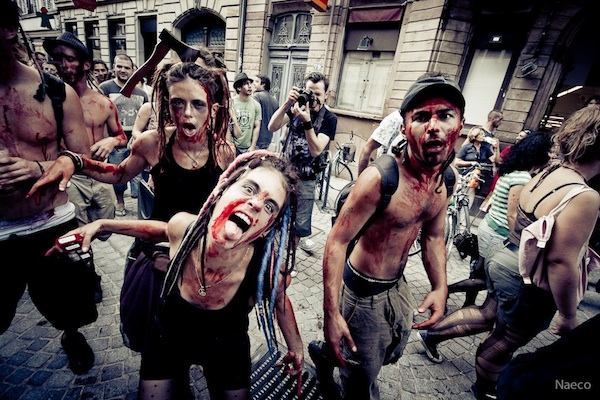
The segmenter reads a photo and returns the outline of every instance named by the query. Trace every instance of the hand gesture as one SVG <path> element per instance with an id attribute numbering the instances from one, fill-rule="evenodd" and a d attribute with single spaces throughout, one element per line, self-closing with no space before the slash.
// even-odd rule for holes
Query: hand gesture
<path id="1" fill-rule="evenodd" d="M 65 191 L 70 178 L 74 175 L 75 165 L 68 156 L 60 156 L 45 172 L 31 188 L 27 195 L 28 198 L 34 195 L 40 187 L 60 180 L 59 187 L 59 191 Z"/>
<path id="2" fill-rule="evenodd" d="M 284 366 L 284 372 L 291 375 L 296 377 L 297 381 L 297 393 L 298 397 L 301 393 L 302 383 L 302 373 L 304 361 L 304 357 L 302 352 L 287 351 L 288 352 L 281 362 L 278 363 L 277 366 Z"/>
<path id="3" fill-rule="evenodd" d="M 443 317 L 445 310 L 446 300 L 447 294 L 442 290 L 434 290 L 426 295 L 425 299 L 422 302 L 417 309 L 417 313 L 425 313 L 428 309 L 431 310 L 431 316 L 427 320 L 423 322 L 412 326 L 413 329 L 426 329 L 435 324 L 439 320 Z"/>

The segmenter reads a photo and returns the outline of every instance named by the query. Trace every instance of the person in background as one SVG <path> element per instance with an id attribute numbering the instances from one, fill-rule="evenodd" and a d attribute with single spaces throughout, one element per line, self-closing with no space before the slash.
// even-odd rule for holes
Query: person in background
<path id="1" fill-rule="evenodd" d="M 234 129 L 233 142 L 236 148 L 236 154 L 238 155 L 247 151 L 251 151 L 255 150 L 260 131 L 262 114 L 260 103 L 252 97 L 252 80 L 248 78 L 247 74 L 242 72 L 236 75 L 233 85 L 237 93 L 233 98 L 233 105 L 236 115 L 236 120 L 241 132 L 241 136 L 237 136 L 238 131 Z"/>
<path id="2" fill-rule="evenodd" d="M 399 135 L 403 121 L 402 117 L 398 109 L 384 118 L 378 127 L 373 132 L 363 148 L 359 159 L 358 168 L 358 172 L 359 174 L 367 167 L 371 160 L 371 153 L 378 148 L 377 157 L 388 153 L 388 150 Z"/>
<path id="3" fill-rule="evenodd" d="M 494 191 L 491 209 L 481 221 L 478 227 L 479 266 L 473 278 L 480 279 L 484 282 L 488 280 L 483 267 L 485 260 L 489 260 L 498 249 L 502 247 L 515 223 L 517 200 L 525 184 L 530 181 L 532 176 L 547 164 L 552 144 L 550 134 L 540 132 L 531 134 L 516 144 L 500 166 L 499 173 L 500 178 Z M 426 331 L 418 333 L 420 341 L 424 346 L 428 358 L 434 362 L 442 362 L 442 357 L 438 349 L 439 343 L 454 338 L 471 335 L 491 330 L 495 321 L 497 302 L 489 294 L 481 306 L 471 305 L 461 308 L 446 316 Z"/>
<path id="4" fill-rule="evenodd" d="M 57 66 L 49 62 L 44 62 L 42 68 L 43 66 L 43 71 L 53 75 L 57 77 L 59 76 Z"/>
<path id="5" fill-rule="evenodd" d="M 282 152 L 286 158 L 290 161 L 301 180 L 298 191 L 298 213 L 296 223 L 297 246 L 311 254 L 315 249 L 316 243 L 308 238 L 312 232 L 312 214 L 315 197 L 317 171 L 314 170 L 315 161 L 324 151 L 335 137 L 337 125 L 337 116 L 328 109 L 325 104 L 329 86 L 329 79 L 320 72 L 311 72 L 304 77 L 304 88 L 292 87 L 286 100 L 273 115 L 268 126 L 270 131 L 275 132 L 290 121 L 290 125 Z M 306 101 L 302 105 L 298 101 L 301 91 L 304 92 L 302 99 Z M 308 90 L 311 94 L 310 99 L 307 95 Z"/>
<path id="6" fill-rule="evenodd" d="M 507 245 L 495 253 L 486 264 L 489 280 L 490 293 L 498 302 L 495 327 L 479 345 L 476 354 L 476 380 L 473 389 L 480 400 L 495 397 L 498 376 L 515 351 L 525 345 L 540 332 L 548 327 L 557 312 L 556 321 L 551 330 L 554 334 L 563 335 L 577 326 L 577 307 L 586 288 L 580 286 L 587 278 L 587 266 L 582 264 L 582 251 L 587 245 L 597 219 L 600 206 L 600 197 L 595 190 L 587 186 L 587 181 L 600 173 L 600 107 L 585 107 L 573 113 L 561 126 L 553 138 L 559 162 L 550 165 L 534 177 L 523 189 L 518 200 L 515 228 L 510 231 Z M 578 187 L 584 189 L 569 202 L 555 219 L 551 237 L 546 246 L 542 268 L 546 269 L 549 285 L 549 291 L 532 284 L 526 284 L 519 271 L 519 247 L 523 228 L 550 213 L 571 190 Z"/>
<path id="7" fill-rule="evenodd" d="M 143 90 L 135 87 L 130 97 L 126 97 L 119 92 L 133 73 L 133 62 L 131 58 L 125 54 L 119 54 L 114 58 L 113 67 L 115 74 L 115 78 L 101 83 L 99 87 L 113 102 L 117 109 L 120 122 L 129 142 L 132 138 L 131 134 L 137 113 L 142 105 L 148 101 L 147 93 Z M 127 212 L 124 201 L 124 193 L 127 187 L 127 181 L 114 186 L 115 192 L 117 199 L 116 216 L 125 216 Z M 113 151 L 109 156 L 109 163 L 119 165 L 130 153 L 130 148 L 120 148 Z M 139 182 L 142 179 L 141 174 L 131 177 L 131 183 L 130 181 L 131 195 L 134 199 L 138 196 Z"/>
<path id="8" fill-rule="evenodd" d="M 266 76 L 262 75 L 257 75 L 257 76 L 253 83 L 254 91 L 253 98 L 260 104 L 262 113 L 260 131 L 257 142 L 257 149 L 268 149 L 272 141 L 273 133 L 269 131 L 268 126 L 270 120 L 275 111 L 278 109 L 279 105 L 274 96 L 270 93 L 271 85 L 270 79 Z"/>
<path id="9" fill-rule="evenodd" d="M 461 147 L 454 162 L 460 173 L 463 174 L 470 171 L 477 164 L 483 165 L 487 164 L 491 166 L 496 162 L 498 153 L 498 143 L 497 139 L 492 139 L 492 144 L 488 144 L 485 140 L 485 135 L 484 130 L 480 127 L 473 127 L 469 132 L 467 136 L 468 144 Z M 469 207 L 473 206 L 477 187 L 469 188 L 468 193 Z M 486 174 L 481 174 L 486 178 L 489 176 Z M 490 172 L 489 177 L 492 177 Z"/>
<path id="10" fill-rule="evenodd" d="M 110 72 L 107 65 L 103 60 L 102 60 L 97 59 L 93 60 L 93 67 L 92 71 L 97 83 L 99 84 L 107 80 L 111 79 L 110 76 Z"/>
<path id="11" fill-rule="evenodd" d="M 26 196 L 34 183 L 54 161 L 61 154 L 59 141 L 71 152 L 88 155 L 90 150 L 81 105 L 76 93 L 72 88 L 53 76 L 41 72 L 19 61 L 15 53 L 15 46 L 19 41 L 19 8 L 13 0 L 0 0 L 0 91 L 5 94 L 0 97 L 0 106 L 3 110 L 3 116 L 0 120 L 0 251 L 2 255 L 2 277 L 0 281 L 0 334 L 4 335 L 9 328 L 15 316 L 18 304 L 26 289 L 32 301 L 43 317 L 56 329 L 63 331 L 60 342 L 68 358 L 69 368 L 76 374 L 85 374 L 94 365 L 94 353 L 79 329 L 97 320 L 98 314 L 94 298 L 94 271 L 72 262 L 66 257 L 45 257 L 46 251 L 53 246 L 57 237 L 77 227 L 74 206 L 56 184 L 50 184 L 35 196 Z M 66 95 L 61 98 L 63 110 L 68 110 L 61 117 L 55 113 L 51 97 L 63 91 Z M 4 336 L 3 341 L 14 340 Z M 26 42 L 20 45 L 29 47 Z"/>
<path id="12" fill-rule="evenodd" d="M 584 105 L 584 107 L 591 106 L 589 105 L 600 107 L 600 95 L 591 95 L 586 101 Z"/>
<path id="13" fill-rule="evenodd" d="M 39 51 L 35 51 L 34 54 L 33 60 L 35 64 L 35 66 L 38 70 L 43 71 L 43 64 L 47 62 L 48 60 L 47 55 L 43 52 Z"/>

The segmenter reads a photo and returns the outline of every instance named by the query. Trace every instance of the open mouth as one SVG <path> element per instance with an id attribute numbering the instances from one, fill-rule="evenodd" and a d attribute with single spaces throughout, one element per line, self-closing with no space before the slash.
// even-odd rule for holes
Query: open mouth
<path id="1" fill-rule="evenodd" d="M 195 135 L 196 132 L 196 128 L 194 124 L 188 123 L 183 123 L 182 126 L 182 128 L 184 132 L 187 136 L 191 136 Z"/>
<path id="2" fill-rule="evenodd" d="M 229 218 L 229 222 L 230 221 L 236 224 L 242 231 L 242 232 L 246 232 L 250 227 L 251 222 L 249 218 L 249 217 L 242 213 L 237 212 L 237 213 L 232 214 Z"/>
<path id="3" fill-rule="evenodd" d="M 439 140 L 432 140 L 425 143 L 424 147 L 429 150 L 439 150 L 444 148 L 445 144 L 443 141 Z"/>

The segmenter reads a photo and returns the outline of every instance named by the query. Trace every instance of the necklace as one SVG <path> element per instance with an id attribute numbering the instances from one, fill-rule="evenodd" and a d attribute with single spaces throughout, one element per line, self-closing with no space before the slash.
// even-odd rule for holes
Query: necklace
<path id="1" fill-rule="evenodd" d="M 586 184 L 587 182 L 587 181 L 585 177 L 576 169 L 570 166 L 563 164 L 561 164 L 562 167 L 573 171 L 577 173 L 584 181 Z"/>
<path id="2" fill-rule="evenodd" d="M 198 272 L 198 266 L 195 258 L 193 258 L 194 269 L 199 286 L 198 295 L 205 297 L 207 294 L 207 289 L 216 286 L 220 284 L 226 280 L 236 271 L 241 267 L 249 252 L 251 246 L 248 246 L 243 256 L 237 264 L 237 266 L 230 271 L 226 276 L 217 282 L 212 284 L 206 284 L 204 262 L 205 257 L 206 243 L 206 234 L 202 241 L 202 245 L 201 254 L 198 259 L 202 275 L 202 280 Z M 200 248 L 200 242 L 199 245 Z"/>
<path id="3" fill-rule="evenodd" d="M 192 162 L 192 169 L 196 169 L 200 166 L 199 165 L 198 161 L 183 148 L 179 141 L 177 136 L 176 135 L 175 141 L 176 141 L 178 146 L 181 150 Z"/>

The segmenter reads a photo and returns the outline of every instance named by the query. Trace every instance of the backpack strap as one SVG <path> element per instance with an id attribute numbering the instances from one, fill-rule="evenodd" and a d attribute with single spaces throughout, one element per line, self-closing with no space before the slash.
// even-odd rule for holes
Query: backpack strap
<path id="1" fill-rule="evenodd" d="M 62 123 L 64 118 L 64 113 L 63 104 L 66 98 L 66 90 L 64 82 L 50 74 L 44 72 L 44 77 L 46 89 L 46 93 L 51 100 L 57 126 L 57 141 L 59 144 L 63 137 Z"/>
<path id="2" fill-rule="evenodd" d="M 399 177 L 398 166 L 395 158 L 390 155 L 383 155 L 370 163 L 377 168 L 381 176 L 381 192 L 382 196 L 377 208 L 376 213 L 383 211 L 389 204 L 393 195 L 397 189 L 399 182 Z"/>

